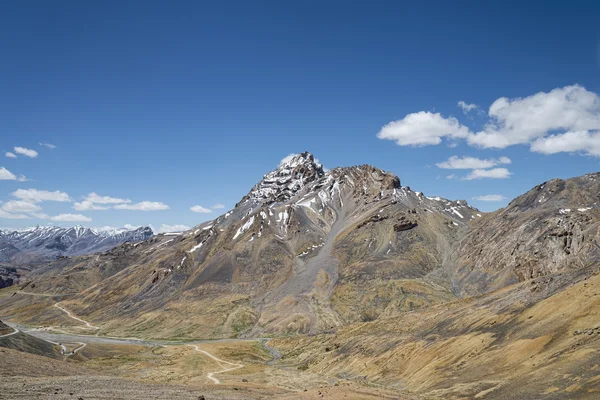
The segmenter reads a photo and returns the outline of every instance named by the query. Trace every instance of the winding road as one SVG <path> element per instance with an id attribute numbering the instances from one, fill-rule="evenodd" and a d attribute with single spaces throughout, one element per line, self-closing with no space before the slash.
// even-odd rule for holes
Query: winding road
<path id="1" fill-rule="evenodd" d="M 74 355 L 83 348 L 88 344 L 80 342 L 75 342 L 80 345 L 79 346 L 69 352 L 66 347 L 66 346 L 61 343 L 56 342 L 43 339 L 49 343 L 56 345 L 61 347 L 61 354 L 66 356 L 70 356 Z"/>
<path id="2" fill-rule="evenodd" d="M 53 341 L 46 340 L 47 342 L 61 347 L 61 353 L 62 355 L 66 355 L 67 351 L 66 345 L 65 347 L 62 343 L 53 342 Z"/>
<path id="3" fill-rule="evenodd" d="M 71 296 L 77 294 L 77 293 L 54 294 L 48 293 L 36 293 L 30 292 L 18 291 L 14 293 L 16 294 L 27 295 L 31 296 L 46 297 L 60 297 Z"/>
<path id="4" fill-rule="evenodd" d="M 61 347 L 61 353 L 66 356 L 72 356 L 85 347 L 87 343 L 71 340 L 76 338 L 90 342 L 127 343 L 136 342 L 149 345 L 164 345 L 167 343 L 157 343 L 147 342 L 141 339 L 131 338 L 115 338 L 85 335 L 57 334 L 33 330 L 29 331 L 22 331 L 43 340 Z M 217 371 L 208 372 L 206 376 L 216 384 L 221 384 L 220 380 L 213 375 L 215 375 L 239 369 L 244 367 L 244 365 L 223 360 L 215 356 L 204 350 L 199 349 L 197 345 L 193 344 L 187 344 L 196 350 L 217 362 L 222 369 Z M 71 318 L 86 325 L 86 329 L 90 329 L 99 330 L 100 328 L 91 324 L 87 321 L 74 315 L 70 311 L 59 305 L 59 303 L 55 303 L 54 306 L 64 312 Z M 76 343 L 80 345 L 70 352 L 68 352 L 66 347 L 61 343 L 66 342 Z M 0 338 L 13 335 L 17 333 L 21 332 L 17 327 L 11 326 L 14 332 L 0 336 Z M 49 340 L 51 338 L 55 340 L 59 339 L 60 342 Z M 175 345 L 178 343 L 169 343 Z"/>
<path id="5" fill-rule="evenodd" d="M 213 376 L 216 374 L 227 372 L 244 367 L 244 365 L 230 362 L 220 359 L 205 351 L 199 349 L 197 345 L 188 345 L 195 349 L 195 350 L 204 354 L 218 363 L 224 369 L 217 371 L 207 373 L 207 377 L 217 384 L 220 384 L 220 380 Z M 229 365 L 234 367 L 224 367 L 223 363 Z"/>
<path id="6" fill-rule="evenodd" d="M 100 328 L 96 326 L 91 325 L 88 321 L 82 319 L 75 316 L 69 311 L 59 305 L 57 302 L 54 306 L 67 314 L 69 317 L 85 324 L 88 329 L 94 329 L 99 330 Z"/>
<path id="7" fill-rule="evenodd" d="M 16 334 L 20 332 L 20 330 L 16 328 L 12 327 L 11 327 L 14 331 L 11 333 L 6 334 L 2 335 L 0 335 L 0 338 L 11 336 Z"/>
<path id="8" fill-rule="evenodd" d="M 87 346 L 87 343 L 79 342 L 73 342 L 80 345 L 69 352 L 65 346 L 61 342 L 57 342 L 41 337 L 37 335 L 32 335 L 47 342 L 61 347 L 61 354 L 68 356 L 76 355 L 78 351 L 82 350 L 83 348 Z M 78 317 L 74 315 L 69 311 L 63 307 L 58 304 L 60 303 L 55 303 L 54 306 L 67 314 L 71 318 L 76 320 L 86 325 L 86 328 L 89 329 L 99 330 L 100 328 L 90 324 L 89 322 Z M 52 297 L 56 295 L 32 293 L 28 292 L 16 292 L 18 293 L 35 296 Z M 0 335 L 0 338 L 11 336 L 21 332 L 17 327 L 11 327 L 13 330 L 13 332 L 8 334 Z M 26 331 L 30 334 L 34 331 Z"/>
<path id="9" fill-rule="evenodd" d="M 77 343 L 81 345 L 80 346 L 74 349 L 70 354 L 74 355 L 79 351 L 84 348 L 87 344 L 85 343 L 79 342 Z"/>

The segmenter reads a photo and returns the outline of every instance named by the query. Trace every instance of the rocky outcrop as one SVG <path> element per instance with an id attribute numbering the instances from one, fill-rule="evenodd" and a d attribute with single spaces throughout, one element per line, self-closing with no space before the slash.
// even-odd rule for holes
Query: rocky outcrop
<path id="1" fill-rule="evenodd" d="M 0 289 L 11 286 L 16 283 L 18 283 L 19 278 L 19 274 L 16 268 L 4 266 L 0 266 Z"/>
<path id="2" fill-rule="evenodd" d="M 394 231 L 396 232 L 400 232 L 412 229 L 418 226 L 418 224 L 415 219 L 412 219 L 406 216 L 407 215 L 402 215 L 397 221 L 394 225 Z"/>

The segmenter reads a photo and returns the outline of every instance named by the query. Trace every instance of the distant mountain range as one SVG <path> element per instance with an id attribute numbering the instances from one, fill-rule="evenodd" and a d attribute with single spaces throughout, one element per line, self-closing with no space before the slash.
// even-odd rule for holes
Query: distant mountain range
<path id="1" fill-rule="evenodd" d="M 100 230 L 77 226 L 69 228 L 63 228 L 51 226 L 37 226 L 32 228 L 10 231 L 0 229 L 0 262 L 15 264 L 39 264 L 53 260 L 60 256 L 73 256 L 105 251 L 125 242 L 136 242 L 145 240 L 153 236 L 152 230 L 148 227 L 141 227 L 131 230 L 125 228 Z"/>

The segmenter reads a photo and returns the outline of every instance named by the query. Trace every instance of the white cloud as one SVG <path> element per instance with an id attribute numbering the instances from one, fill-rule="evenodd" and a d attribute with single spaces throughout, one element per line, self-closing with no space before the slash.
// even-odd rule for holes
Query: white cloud
<path id="1" fill-rule="evenodd" d="M 67 222 L 88 222 L 92 221 L 92 219 L 88 217 L 81 214 L 58 214 L 60 215 L 50 217 L 50 220 L 54 221 Z"/>
<path id="2" fill-rule="evenodd" d="M 151 228 L 155 233 L 176 232 L 180 232 L 185 231 L 190 229 L 190 227 L 186 225 L 180 224 L 169 225 L 167 224 L 162 224 L 159 228 L 155 230 L 152 226 Z"/>
<path id="3" fill-rule="evenodd" d="M 4 209 L 0 209 L 0 219 L 27 219 L 30 218 L 26 215 L 22 214 L 13 214 L 3 210 Z"/>
<path id="4" fill-rule="evenodd" d="M 450 144 L 460 139 L 466 140 L 468 145 L 483 148 L 505 148 L 512 145 L 529 144 L 532 151 L 550 154 L 561 152 L 580 152 L 584 154 L 600 157 L 600 96 L 578 85 L 571 85 L 545 92 L 541 92 L 522 98 L 499 98 L 492 103 L 487 113 L 488 120 L 483 129 L 477 132 L 472 132 L 454 118 L 445 118 L 438 114 L 423 111 L 406 115 L 402 120 L 394 121 L 383 127 L 377 135 L 378 138 L 393 140 L 399 145 L 407 146 L 439 145 L 445 137 Z M 467 113 L 474 110 L 483 113 L 476 105 L 462 101 L 457 104 Z"/>
<path id="5" fill-rule="evenodd" d="M 510 164 L 511 160 L 507 157 L 501 157 L 497 159 L 482 159 L 471 157 L 465 157 L 451 156 L 448 160 L 435 165 L 439 168 L 446 169 L 484 169 L 493 167 L 500 164 Z"/>
<path id="6" fill-rule="evenodd" d="M 454 174 L 449 174 L 451 175 L 447 175 L 446 178 L 447 179 L 451 180 L 453 179 L 457 179 L 457 176 Z"/>
<path id="7" fill-rule="evenodd" d="M 90 192 L 85 198 L 85 200 L 93 203 L 102 204 L 112 204 L 131 203 L 130 199 L 117 198 L 108 196 L 101 196 L 94 192 Z"/>
<path id="8" fill-rule="evenodd" d="M 27 179 L 24 175 L 20 175 L 18 176 L 14 174 L 5 168 L 4 167 L 0 167 L 0 180 L 15 180 L 21 182 L 23 182 L 27 180 Z"/>
<path id="9" fill-rule="evenodd" d="M 462 110 L 464 114 L 468 114 L 470 112 L 474 110 L 480 110 L 479 106 L 478 106 L 475 104 L 470 104 L 463 101 L 459 101 L 457 104 Z"/>
<path id="10" fill-rule="evenodd" d="M 88 217 L 81 214 L 61 214 L 54 216 L 50 216 L 44 213 L 36 213 L 34 212 L 29 214 L 36 218 L 60 222 L 89 222 L 93 220 Z"/>
<path id="11" fill-rule="evenodd" d="M 1 205 L 3 210 L 12 213 L 23 213 L 40 211 L 41 207 L 33 203 L 27 201 L 17 200 L 11 200 Z"/>
<path id="12" fill-rule="evenodd" d="M 223 204 L 219 203 L 215 204 L 211 207 L 211 208 L 215 210 L 220 209 L 222 209 L 226 207 Z"/>
<path id="13" fill-rule="evenodd" d="M 597 94 L 593 93 L 578 85 L 574 85 L 555 89 L 549 92 L 542 92 L 523 98 L 510 99 L 503 97 L 496 100 L 489 108 L 490 121 L 483 131 L 477 133 L 467 139 L 470 145 L 486 148 L 502 148 L 517 144 L 526 144 L 551 132 L 562 131 L 587 131 L 600 129 L 600 99 Z"/>
<path id="14" fill-rule="evenodd" d="M 31 212 L 30 215 L 35 218 L 47 220 L 51 218 L 50 216 L 44 213 Z"/>
<path id="15" fill-rule="evenodd" d="M 0 167 L 0 180 L 17 180 L 17 176 L 5 168 L 4 167 Z"/>
<path id="16" fill-rule="evenodd" d="M 150 211 L 165 210 L 169 209 L 169 206 L 161 202 L 142 201 L 144 202 L 132 204 L 118 204 L 113 207 L 116 209 L 133 210 L 146 211 Z"/>
<path id="17" fill-rule="evenodd" d="M 53 192 L 44 190 L 30 189 L 19 189 L 11 193 L 11 195 L 20 199 L 31 202 L 36 203 L 44 201 L 70 202 L 72 200 L 67 193 L 58 191 L 58 190 Z"/>
<path id="18" fill-rule="evenodd" d="M 511 173 L 508 169 L 504 168 L 494 168 L 492 169 L 475 169 L 468 175 L 463 179 L 467 180 L 482 179 L 488 178 L 493 179 L 505 179 L 510 177 Z"/>
<path id="19" fill-rule="evenodd" d="M 109 209 L 109 207 L 96 205 L 96 204 L 90 201 L 86 200 L 79 202 L 75 202 L 73 205 L 73 209 L 80 211 L 93 210 L 105 210 Z"/>
<path id="20" fill-rule="evenodd" d="M 196 205 L 192 207 L 189 209 L 193 212 L 200 213 L 210 213 L 213 211 L 210 209 L 206 208 L 199 205 Z"/>
<path id="21" fill-rule="evenodd" d="M 6 157 L 11 158 L 17 158 L 17 157 L 14 153 L 10 152 L 6 152 L 5 155 Z"/>
<path id="22" fill-rule="evenodd" d="M 94 192 L 91 192 L 85 197 L 83 201 L 74 203 L 73 208 L 78 211 L 95 210 L 107 210 L 111 207 L 103 205 L 113 204 L 122 205 L 131 203 L 130 199 L 119 198 L 107 196 L 101 196 Z M 141 202 L 138 206 L 142 208 L 134 208 L 116 207 L 114 208 L 131 209 L 142 209 L 144 207 L 152 207 L 152 204 L 145 204 L 144 206 Z"/>
<path id="23" fill-rule="evenodd" d="M 553 154 L 563 152 L 579 152 L 593 156 L 600 156 L 600 131 L 593 132 L 585 131 L 571 131 L 561 134 L 553 135 L 535 140 L 531 145 L 531 151 L 546 154 Z"/>
<path id="24" fill-rule="evenodd" d="M 438 113 L 434 113 L 422 111 L 406 115 L 402 120 L 393 121 L 384 126 L 376 136 L 381 139 L 394 140 L 398 145 L 405 146 L 417 146 L 436 145 L 441 143 L 442 138 L 456 139 L 457 138 L 466 138 L 471 134 L 467 127 L 460 124 L 455 117 L 445 118 Z"/>
<path id="25" fill-rule="evenodd" d="M 50 149 L 54 149 L 58 146 L 49 143 L 43 142 L 39 142 L 39 145 L 42 146 L 46 147 Z"/>
<path id="26" fill-rule="evenodd" d="M 506 197 L 502 195 L 496 194 L 491 194 L 487 195 L 477 196 L 473 197 L 474 200 L 485 201 L 493 202 L 502 201 L 506 199 Z"/>
<path id="27" fill-rule="evenodd" d="M 22 147 L 16 146 L 14 148 L 14 152 L 31 158 L 34 158 L 38 156 L 38 152 L 34 150 Z"/>

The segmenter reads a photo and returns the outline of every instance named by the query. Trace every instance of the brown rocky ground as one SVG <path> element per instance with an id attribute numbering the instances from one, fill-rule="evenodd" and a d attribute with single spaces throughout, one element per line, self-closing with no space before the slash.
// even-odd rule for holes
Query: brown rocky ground
<path id="1" fill-rule="evenodd" d="M 221 364 L 196 351 L 189 345 L 157 347 L 99 344 L 89 344 L 74 357 L 55 360 L 0 347 L 0 399 L 194 399 L 329 399 L 408 399 L 395 391 L 379 387 L 371 387 L 345 380 L 325 378 L 318 375 L 292 368 L 283 368 L 268 365 L 267 361 L 271 358 L 267 351 L 256 341 L 232 341 L 200 344 L 199 348 L 224 359 L 243 363 L 243 368 L 217 375 L 222 383 L 216 386 L 207 376 L 207 372 L 223 370 Z"/>
<path id="2" fill-rule="evenodd" d="M 318 374 L 366 381 L 433 399 L 542 399 L 597 399 L 600 395 L 600 316 L 600 277 L 597 266 L 586 271 L 557 274 L 511 286 L 488 295 L 436 306 L 398 318 L 377 320 L 369 323 L 350 325 L 339 330 L 335 334 L 274 339 L 269 343 L 283 351 L 281 362 Z"/>

